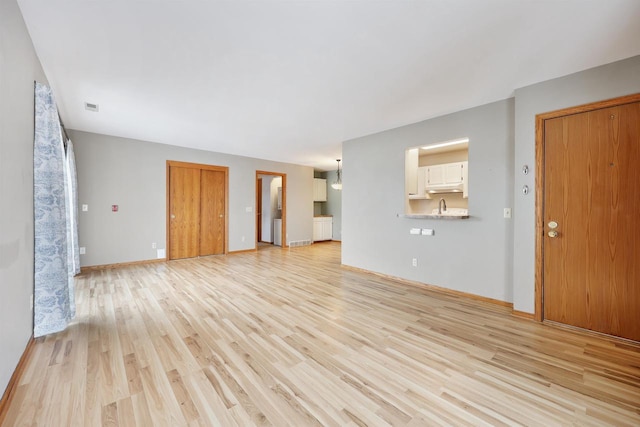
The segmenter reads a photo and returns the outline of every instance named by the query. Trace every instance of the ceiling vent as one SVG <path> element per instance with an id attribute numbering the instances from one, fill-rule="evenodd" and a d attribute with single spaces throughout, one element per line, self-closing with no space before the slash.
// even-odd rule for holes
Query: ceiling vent
<path id="1" fill-rule="evenodd" d="M 99 105 L 97 104 L 86 102 L 84 104 L 86 110 L 94 112 L 98 112 L 99 110 Z"/>

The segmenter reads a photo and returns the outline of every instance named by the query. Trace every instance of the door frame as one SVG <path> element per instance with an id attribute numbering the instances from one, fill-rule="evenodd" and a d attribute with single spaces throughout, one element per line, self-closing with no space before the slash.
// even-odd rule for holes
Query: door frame
<path id="1" fill-rule="evenodd" d="M 286 173 L 267 171 L 260 170 L 256 170 L 256 176 L 255 174 L 256 184 L 256 204 L 255 215 L 256 217 L 255 222 L 257 223 L 257 210 L 258 191 L 260 191 L 258 184 L 258 180 L 260 175 L 268 175 L 282 178 L 282 231 L 282 249 L 288 247 L 286 236 L 286 205 L 287 207 L 286 199 L 287 177 Z M 256 226 L 255 237 L 255 245 L 256 251 L 258 248 L 258 235 L 257 228 Z"/>
<path id="2" fill-rule="evenodd" d="M 263 199 L 262 201 L 263 180 L 261 176 L 256 179 L 256 189 L 257 187 L 256 196 L 256 210 L 255 208 L 256 216 L 256 227 L 257 243 L 262 242 L 262 219 L 263 211 L 262 207 Z"/>
<path id="3" fill-rule="evenodd" d="M 535 306 L 534 319 L 540 322 L 544 321 L 544 251 L 544 171 L 545 161 L 544 157 L 545 149 L 545 121 L 565 116 L 582 113 L 636 102 L 640 101 L 640 93 L 629 95 L 557 110 L 536 115 L 535 132 L 535 156 L 536 160 L 535 179 L 535 281 Z"/>
<path id="4" fill-rule="evenodd" d="M 220 166 L 194 163 L 170 160 L 166 160 L 166 165 L 166 240 L 165 245 L 166 249 L 166 259 L 171 261 L 170 254 L 170 190 L 170 167 L 180 167 L 204 170 L 209 170 L 223 172 L 224 174 L 224 221 L 224 255 L 228 254 L 228 227 L 229 223 L 228 218 L 228 193 L 229 183 L 228 174 L 229 168 L 225 166 Z"/>

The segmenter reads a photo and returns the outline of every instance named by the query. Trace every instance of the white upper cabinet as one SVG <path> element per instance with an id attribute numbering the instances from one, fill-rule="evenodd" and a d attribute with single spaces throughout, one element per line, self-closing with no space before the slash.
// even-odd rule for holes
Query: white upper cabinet
<path id="1" fill-rule="evenodd" d="M 445 178 L 444 165 L 433 165 L 427 167 L 426 172 L 426 186 L 428 189 L 436 186 L 445 184 Z"/>
<path id="2" fill-rule="evenodd" d="M 419 150 L 416 148 L 412 149 L 406 150 L 405 155 L 405 194 L 410 197 L 415 196 L 419 196 L 418 191 L 418 180 Z M 424 192 L 422 195 L 424 196 Z"/>
<path id="3" fill-rule="evenodd" d="M 314 178 L 313 195 L 314 202 L 327 202 L 327 186 L 326 179 Z"/>
<path id="4" fill-rule="evenodd" d="M 417 174 L 416 180 L 417 184 L 415 194 L 408 194 L 409 199 L 427 199 L 426 188 L 427 166 L 426 166 L 416 168 Z"/>
<path id="5" fill-rule="evenodd" d="M 463 182 L 464 162 L 459 162 L 457 163 L 445 164 L 443 170 L 444 168 L 444 180 L 445 184 L 459 184 Z"/>
<path id="6" fill-rule="evenodd" d="M 430 194 L 459 192 L 463 193 L 463 198 L 468 198 L 468 161 L 459 162 L 426 166 L 425 186 L 426 192 Z"/>

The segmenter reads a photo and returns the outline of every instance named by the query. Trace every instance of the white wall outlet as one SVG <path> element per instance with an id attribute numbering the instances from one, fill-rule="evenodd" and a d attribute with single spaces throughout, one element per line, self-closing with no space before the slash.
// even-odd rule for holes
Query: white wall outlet
<path id="1" fill-rule="evenodd" d="M 413 267 L 417 267 L 417 258 L 412 258 L 412 265 Z"/>
<path id="2" fill-rule="evenodd" d="M 151 244 L 152 248 L 152 249 L 156 249 L 157 248 L 157 244 L 155 242 Z"/>
<path id="3" fill-rule="evenodd" d="M 512 212 L 511 208 L 504 208 L 503 214 L 504 216 L 504 218 L 511 218 L 512 216 Z"/>
<path id="4" fill-rule="evenodd" d="M 166 254 L 165 249 L 158 249 L 157 252 L 157 257 L 158 259 L 162 259 L 166 258 Z"/>
<path id="5" fill-rule="evenodd" d="M 30 296 L 30 310 L 33 311 L 34 305 L 34 296 L 32 293 Z"/>
<path id="6" fill-rule="evenodd" d="M 86 254 L 86 248 L 84 247 L 80 247 L 79 250 L 80 255 L 82 255 Z"/>
<path id="7" fill-rule="evenodd" d="M 88 210 L 88 204 L 82 204 L 82 210 L 83 212 L 87 212 Z"/>

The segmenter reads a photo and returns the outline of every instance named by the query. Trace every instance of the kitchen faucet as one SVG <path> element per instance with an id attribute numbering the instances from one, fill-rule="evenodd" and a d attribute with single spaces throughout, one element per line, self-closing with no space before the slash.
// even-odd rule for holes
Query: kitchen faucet
<path id="1" fill-rule="evenodd" d="M 446 211 L 447 209 L 446 202 L 444 198 L 440 198 L 438 208 L 438 214 L 441 215 L 443 211 Z"/>

